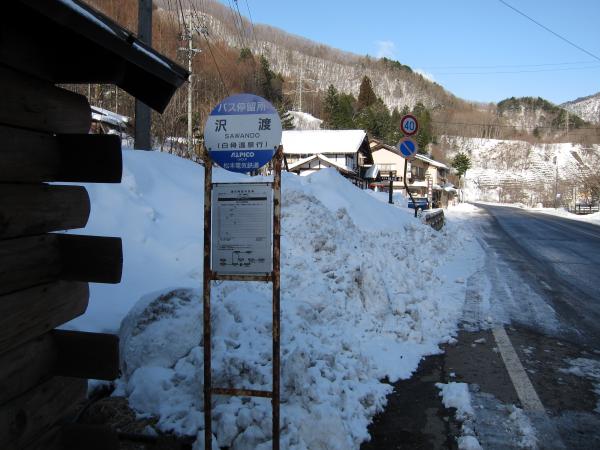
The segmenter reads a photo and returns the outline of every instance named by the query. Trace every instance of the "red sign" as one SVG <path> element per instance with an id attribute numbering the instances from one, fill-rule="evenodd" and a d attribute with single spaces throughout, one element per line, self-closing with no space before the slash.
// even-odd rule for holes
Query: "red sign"
<path id="1" fill-rule="evenodd" d="M 406 115 L 402 117 L 400 124 L 401 131 L 407 136 L 411 136 L 416 134 L 418 130 L 418 122 L 416 117 L 412 115 Z"/>

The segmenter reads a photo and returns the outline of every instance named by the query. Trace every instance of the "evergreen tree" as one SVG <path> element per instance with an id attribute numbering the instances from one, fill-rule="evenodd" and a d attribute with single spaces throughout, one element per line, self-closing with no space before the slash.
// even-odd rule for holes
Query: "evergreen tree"
<path id="1" fill-rule="evenodd" d="M 364 108 L 359 112 L 356 120 L 356 124 L 367 132 L 371 136 L 385 141 L 389 135 L 391 130 L 391 116 L 387 107 L 381 99 L 377 99 L 375 103 L 368 107 Z"/>
<path id="2" fill-rule="evenodd" d="M 336 90 L 334 86 L 330 85 L 323 103 L 323 122 L 320 128 L 329 129 L 351 129 L 355 127 L 354 120 L 354 105 L 356 101 L 352 95 L 340 93 Z"/>
<path id="3" fill-rule="evenodd" d="M 361 82 L 358 99 L 357 108 L 359 112 L 365 108 L 369 107 L 376 103 L 377 97 L 374 93 L 371 80 L 366 76 L 364 76 Z"/>
<path id="4" fill-rule="evenodd" d="M 419 125 L 419 129 L 415 138 L 418 145 L 418 152 L 425 155 L 427 152 L 426 148 L 428 144 L 434 141 L 431 119 L 431 114 L 421 102 L 418 102 L 413 109 L 412 113 L 417 119 Z"/>
<path id="5" fill-rule="evenodd" d="M 281 74 L 277 74 L 271 70 L 268 60 L 263 56 L 261 56 L 259 62 L 260 62 L 259 79 L 259 84 L 262 92 L 262 96 L 273 104 L 279 104 L 283 99 L 283 78 Z"/>
<path id="6" fill-rule="evenodd" d="M 335 117 L 335 129 L 354 129 L 356 126 L 354 118 L 354 108 L 356 103 L 356 99 L 350 94 L 340 93 L 338 97 L 338 103 L 336 112 Z"/>
<path id="7" fill-rule="evenodd" d="M 327 129 L 333 129 L 334 116 L 338 108 L 339 99 L 337 89 L 333 85 L 329 85 L 325 98 L 323 101 L 323 121 L 320 128 Z"/>
<path id="8" fill-rule="evenodd" d="M 471 161 L 469 156 L 466 153 L 460 152 L 456 154 L 451 163 L 451 166 L 456 169 L 458 175 L 460 180 L 467 170 L 471 168 Z"/>
<path id="9" fill-rule="evenodd" d="M 291 130 L 295 129 L 293 118 L 289 111 L 288 105 L 284 101 L 277 106 L 277 110 L 280 117 L 282 128 L 284 130 Z"/>

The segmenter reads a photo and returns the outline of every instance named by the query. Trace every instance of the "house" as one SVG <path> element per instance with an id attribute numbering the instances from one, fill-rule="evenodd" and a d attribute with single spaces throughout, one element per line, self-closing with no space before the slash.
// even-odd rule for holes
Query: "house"
<path id="1" fill-rule="evenodd" d="M 307 175 L 326 167 L 331 167 L 336 169 L 344 176 L 360 187 L 367 187 L 365 175 L 369 167 L 373 164 L 373 160 L 367 134 L 362 130 L 291 130 L 282 132 L 282 144 L 289 171 L 303 175 Z"/>
<path id="2" fill-rule="evenodd" d="M 120 183 L 122 175 L 121 139 L 112 134 L 89 134 L 93 113 L 86 98 L 56 85 L 74 83 L 114 83 L 159 112 L 164 111 L 172 96 L 188 77 L 187 71 L 139 41 L 133 34 L 78 0 L 45 1 L 16 0 L 5 3 L 0 18 L 0 299 L 0 449 L 81 449 L 88 448 L 117 449 L 119 444 L 116 431 L 102 426 L 79 427 L 73 422 L 86 398 L 88 378 L 114 380 L 119 374 L 118 337 L 110 334 L 60 330 L 55 329 L 85 312 L 89 302 L 89 283 L 120 283 L 123 259 L 121 238 L 79 235 L 59 231 L 85 227 L 90 215 L 91 202 L 86 188 L 72 183 Z M 111 215 L 110 209 L 96 213 Z"/>
<path id="3" fill-rule="evenodd" d="M 376 139 L 371 139 L 370 144 L 374 162 L 373 170 L 369 171 L 369 188 L 374 189 L 388 191 L 391 179 L 392 190 L 400 190 L 406 195 L 404 183 L 404 171 L 406 167 L 406 180 L 409 192 L 417 197 L 430 197 L 434 206 L 446 206 L 456 191 L 448 181 L 449 167 L 442 163 L 422 154 L 416 154 L 410 161 L 404 158 L 397 148 L 386 144 Z"/>
<path id="4" fill-rule="evenodd" d="M 450 168 L 446 165 L 427 156 L 420 154 L 416 154 L 414 158 L 410 163 L 411 179 L 409 186 L 410 191 L 420 197 L 428 197 L 432 203 L 434 207 L 444 207 L 448 205 L 448 201 L 453 196 L 455 191 L 448 181 L 448 177 Z"/>
<path id="5" fill-rule="evenodd" d="M 372 189 L 387 191 L 390 185 L 390 177 L 392 184 L 392 190 L 404 190 L 404 172 L 407 162 L 398 149 L 375 139 L 371 139 L 370 146 L 373 157 L 375 170 L 371 170 L 368 175 L 369 181 L 369 187 Z M 407 178 L 410 179 L 410 172 L 407 172 Z"/>

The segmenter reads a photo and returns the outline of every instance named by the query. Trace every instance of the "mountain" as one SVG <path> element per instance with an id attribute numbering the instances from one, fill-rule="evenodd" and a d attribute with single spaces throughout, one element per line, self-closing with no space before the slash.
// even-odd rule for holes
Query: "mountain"
<path id="1" fill-rule="evenodd" d="M 567 115 L 566 110 L 540 98 L 509 98 L 497 104 L 470 102 L 459 98 L 416 72 L 406 64 L 389 59 L 358 55 L 336 49 L 268 25 L 255 24 L 241 13 L 236 2 L 223 3 L 213 0 L 154 0 L 155 16 L 153 47 L 187 67 L 187 27 L 192 26 L 193 46 L 200 51 L 192 56 L 193 115 L 198 133 L 213 107 L 225 97 L 237 92 L 250 92 L 266 97 L 279 107 L 307 113 L 319 119 L 325 119 L 324 102 L 330 84 L 341 94 L 353 97 L 354 103 L 348 101 L 351 126 L 364 128 L 365 124 L 356 122 L 357 104 L 361 83 L 365 76 L 369 78 L 375 95 L 382 100 L 390 112 L 395 108 L 402 112 L 418 110 L 422 112 L 421 120 L 427 122 L 429 142 L 434 142 L 444 136 L 458 136 L 493 139 L 520 139 L 539 142 L 556 142 L 573 141 L 588 144 L 598 142 L 598 131 L 593 129 L 574 113 Z M 153 117 L 153 130 L 159 143 L 166 142 L 173 136 L 185 136 L 187 131 L 184 118 L 187 114 L 186 89 L 180 89 L 164 115 Z M 85 0 L 125 26 L 135 30 L 137 0 Z M 91 103 L 116 110 L 127 115 L 133 115 L 133 101 L 127 97 L 113 94 L 114 89 L 95 85 L 94 89 L 81 88 L 81 93 L 92 93 Z"/>
<path id="2" fill-rule="evenodd" d="M 212 40 L 226 42 L 229 47 L 240 49 L 249 48 L 253 54 L 266 56 L 272 69 L 284 76 L 291 93 L 295 108 L 299 107 L 301 89 L 308 98 L 315 92 L 325 92 L 330 84 L 335 86 L 338 91 L 358 96 L 360 83 L 365 74 L 371 79 L 376 93 L 391 110 L 396 106 L 399 110 L 406 106 L 411 110 L 419 101 L 429 109 L 463 102 L 439 85 L 426 79 L 408 66 L 396 61 L 385 58 L 380 59 L 346 52 L 289 33 L 275 27 L 253 23 L 233 7 L 228 7 L 214 0 L 191 0 L 185 3 L 186 8 L 190 7 L 195 20 Z M 178 14 L 173 9 L 176 2 L 169 0 L 155 0 L 155 4 L 167 14 Z M 310 109 L 309 100 L 304 105 Z"/>
<path id="3" fill-rule="evenodd" d="M 569 111 L 579 115 L 583 119 L 592 123 L 600 124 L 600 92 L 586 97 L 582 97 L 572 101 L 566 102 L 560 105 L 562 107 Z"/>

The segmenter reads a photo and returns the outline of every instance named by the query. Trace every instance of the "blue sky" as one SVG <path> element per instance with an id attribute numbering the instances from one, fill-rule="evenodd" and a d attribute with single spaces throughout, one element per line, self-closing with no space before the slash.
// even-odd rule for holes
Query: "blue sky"
<path id="1" fill-rule="evenodd" d="M 346 0 L 237 0 L 240 9 L 247 18 L 249 9 L 254 23 L 268 24 L 324 44 L 358 54 L 393 58 L 425 74 L 457 96 L 469 100 L 495 102 L 511 96 L 540 96 L 557 104 L 600 91 L 600 61 L 565 42 L 504 5 L 498 0 L 444 0 L 396 1 L 372 0 L 368 1 Z M 511 5 L 600 59 L 600 0 L 505 0 Z M 225 4 L 233 4 L 232 0 L 220 0 Z"/>

